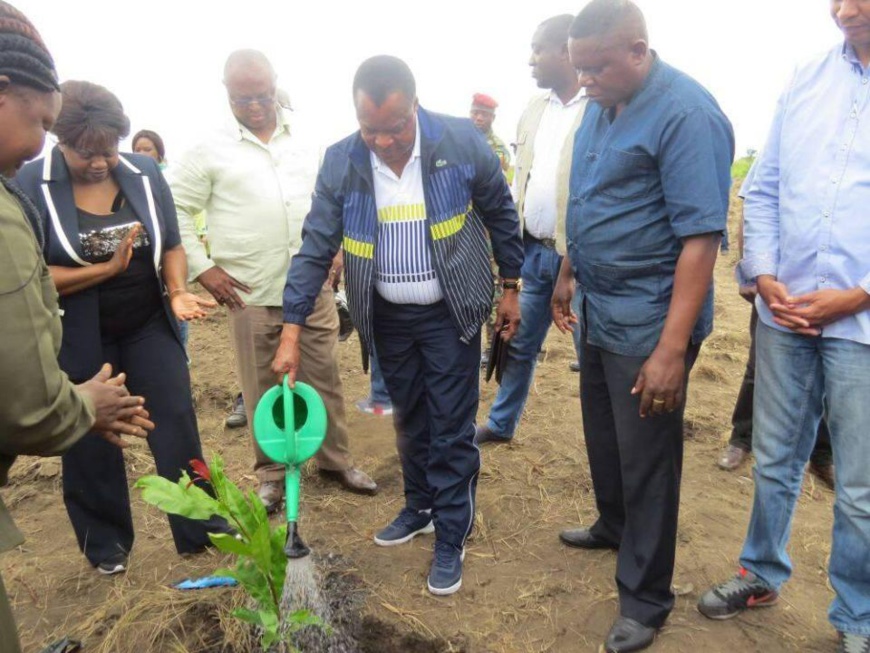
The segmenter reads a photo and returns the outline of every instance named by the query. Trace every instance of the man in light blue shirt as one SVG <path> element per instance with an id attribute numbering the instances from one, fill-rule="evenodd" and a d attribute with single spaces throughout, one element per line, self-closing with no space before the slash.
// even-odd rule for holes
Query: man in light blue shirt
<path id="1" fill-rule="evenodd" d="M 745 203 L 745 258 L 740 267 L 744 276 L 758 287 L 757 375 L 754 407 L 755 501 L 738 577 L 711 589 L 699 602 L 699 610 L 709 618 L 730 618 L 746 608 L 773 604 L 793 568 L 785 549 L 802 476 L 825 405 L 837 470 L 835 514 L 829 574 L 836 595 L 829 612 L 830 621 L 840 633 L 840 651 L 870 652 L 870 439 L 866 426 L 870 421 L 870 186 L 870 131 L 865 123 L 870 119 L 870 2 L 866 0 L 831 0 L 831 14 L 845 36 L 845 43 L 796 70 L 780 100 L 769 138 Z"/>
<path id="2" fill-rule="evenodd" d="M 757 290 L 754 280 L 747 281 L 743 279 L 738 265 L 737 271 L 739 295 L 753 304 L 749 326 L 750 334 L 750 348 L 744 376 L 732 415 L 732 432 L 728 445 L 718 459 L 718 467 L 731 472 L 740 467 L 751 454 L 752 448 L 753 413 L 756 351 L 755 336 L 758 320 L 758 313 L 755 305 Z M 834 490 L 834 480 L 835 474 L 828 426 L 823 420 L 819 425 L 817 442 L 810 457 L 809 471 L 830 490 Z M 744 201 L 754 180 L 758 165 L 758 158 L 753 163 L 741 185 L 738 196 Z M 742 218 L 737 239 L 740 256 L 743 257 L 744 241 Z"/>

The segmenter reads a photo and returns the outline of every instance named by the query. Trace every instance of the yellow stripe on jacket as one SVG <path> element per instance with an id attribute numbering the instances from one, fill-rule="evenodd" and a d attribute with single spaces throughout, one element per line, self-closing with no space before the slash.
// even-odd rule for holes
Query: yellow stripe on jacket
<path id="1" fill-rule="evenodd" d="M 373 258 L 374 250 L 374 245 L 345 236 L 343 240 L 343 246 L 345 252 L 362 258 L 371 259 Z"/>
<path id="2" fill-rule="evenodd" d="M 461 230 L 465 225 L 467 215 L 472 209 L 472 205 L 470 202 L 465 212 L 453 216 L 441 222 L 431 226 L 432 236 L 434 240 L 439 240 L 455 234 Z"/>

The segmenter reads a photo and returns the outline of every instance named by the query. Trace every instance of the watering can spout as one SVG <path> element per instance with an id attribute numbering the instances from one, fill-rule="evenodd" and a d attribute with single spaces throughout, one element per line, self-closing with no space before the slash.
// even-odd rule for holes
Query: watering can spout
<path id="1" fill-rule="evenodd" d="M 310 554 L 310 550 L 300 537 L 297 522 L 291 520 L 287 525 L 287 537 L 284 552 L 288 559 L 296 559 L 305 557 Z"/>

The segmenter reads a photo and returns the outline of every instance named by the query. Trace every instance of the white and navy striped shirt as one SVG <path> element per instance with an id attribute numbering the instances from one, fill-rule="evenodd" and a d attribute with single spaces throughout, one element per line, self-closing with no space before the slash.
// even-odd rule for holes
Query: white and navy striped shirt
<path id="1" fill-rule="evenodd" d="M 378 217 L 378 232 L 375 256 L 375 288 L 382 297 L 391 303 L 429 305 L 444 299 L 432 262 L 427 239 L 427 223 L 420 154 L 420 129 L 418 124 L 413 153 L 399 177 L 373 153 L 371 153 L 375 195 Z"/>

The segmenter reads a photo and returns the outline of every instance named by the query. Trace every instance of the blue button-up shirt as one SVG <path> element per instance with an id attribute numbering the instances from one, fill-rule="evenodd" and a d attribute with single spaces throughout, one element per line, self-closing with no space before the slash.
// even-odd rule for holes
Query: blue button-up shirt
<path id="1" fill-rule="evenodd" d="M 682 238 L 711 233 L 725 233 L 734 147 L 733 129 L 713 97 L 694 80 L 656 58 L 645 84 L 614 120 L 609 111 L 592 102 L 575 136 L 567 225 L 568 251 L 584 304 L 588 343 L 615 353 L 630 356 L 649 356 L 658 344 L 671 301 L 676 265 L 682 250 Z M 691 338 L 697 344 L 712 331 L 713 291 L 711 286 Z"/>
<path id="2" fill-rule="evenodd" d="M 870 70 L 862 66 L 851 48 L 840 45 L 826 55 L 798 69 L 780 99 L 768 139 L 744 204 L 745 236 L 743 275 L 749 279 L 764 274 L 775 275 L 794 296 L 822 289 L 849 289 L 859 286 L 870 293 L 870 101 Z M 826 325 L 822 335 L 870 344 L 870 310 Z M 778 328 L 762 298 L 756 298 L 760 319 L 771 327 Z"/>

